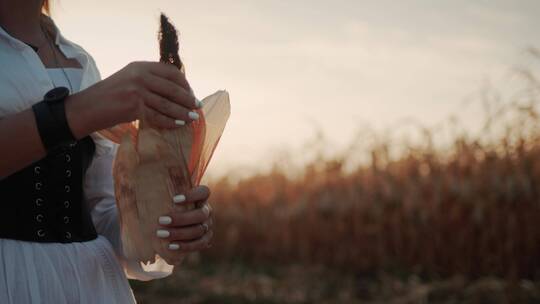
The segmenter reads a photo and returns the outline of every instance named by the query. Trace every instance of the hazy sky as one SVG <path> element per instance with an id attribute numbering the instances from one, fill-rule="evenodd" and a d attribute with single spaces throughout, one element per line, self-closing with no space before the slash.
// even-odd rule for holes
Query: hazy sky
<path id="1" fill-rule="evenodd" d="M 539 46 L 540 1 L 474 1 L 470 0 L 434 1 L 277 1 L 209 1 L 63 0 L 54 5 L 53 16 L 65 36 L 82 46 L 93 55 L 104 78 L 134 60 L 156 60 L 158 56 L 156 37 L 159 12 L 166 12 L 181 31 L 181 56 L 186 65 L 189 79 L 198 96 L 203 97 L 223 88 L 231 93 L 232 115 L 212 166 L 217 169 L 232 165 L 256 166 L 276 152 L 299 147 L 313 136 L 316 128 L 323 129 L 333 146 L 340 147 L 347 143 L 361 124 L 369 124 L 377 128 L 386 128 L 402 118 L 410 117 L 427 124 L 439 122 L 451 113 L 462 113 L 466 124 L 474 125 L 475 114 L 463 108 L 463 101 L 474 96 L 488 79 L 496 86 L 504 85 L 509 69 L 520 64 L 531 64 L 524 51 L 529 46 Z"/>

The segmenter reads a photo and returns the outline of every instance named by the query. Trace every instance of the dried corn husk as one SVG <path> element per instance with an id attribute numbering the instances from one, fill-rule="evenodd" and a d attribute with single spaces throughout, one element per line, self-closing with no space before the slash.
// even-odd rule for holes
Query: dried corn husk
<path id="1" fill-rule="evenodd" d="M 169 241 L 158 239 L 155 234 L 159 227 L 157 218 L 175 211 L 184 211 L 197 207 L 192 204 L 175 205 L 172 200 L 173 195 L 181 194 L 199 183 L 204 173 L 222 134 L 230 113 L 229 94 L 225 91 L 219 91 L 202 100 L 203 106 L 198 112 L 200 117 L 198 121 L 172 130 L 154 128 L 143 121 L 131 124 L 124 124 L 99 132 L 105 137 L 120 144 L 113 165 L 113 173 L 115 185 L 115 192 L 121 224 L 121 235 L 124 255 L 129 259 L 139 261 L 144 264 L 151 263 L 162 257 L 168 264 L 179 264 L 185 256 L 168 249 Z M 182 67 L 177 56 L 171 60 L 161 44 L 161 60 Z M 162 32 L 164 20 L 162 15 Z M 164 39 L 160 34 L 160 40 Z M 178 47 L 176 41 L 176 53 Z"/>

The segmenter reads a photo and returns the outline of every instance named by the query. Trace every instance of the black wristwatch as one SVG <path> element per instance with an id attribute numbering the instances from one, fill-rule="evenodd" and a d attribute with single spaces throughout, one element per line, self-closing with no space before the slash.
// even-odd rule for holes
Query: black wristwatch
<path id="1" fill-rule="evenodd" d="M 53 153 L 66 146 L 75 143 L 76 141 L 67 122 L 65 110 L 65 100 L 69 95 L 69 90 L 65 87 L 58 87 L 51 90 L 45 94 L 43 101 L 36 103 L 32 107 L 36 120 L 38 130 L 42 141 L 47 153 Z"/>

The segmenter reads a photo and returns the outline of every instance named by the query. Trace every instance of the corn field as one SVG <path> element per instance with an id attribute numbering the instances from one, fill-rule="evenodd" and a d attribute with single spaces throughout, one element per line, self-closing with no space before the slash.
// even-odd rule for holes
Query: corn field
<path id="1" fill-rule="evenodd" d="M 204 254 L 206 259 L 321 264 L 353 271 L 371 273 L 381 270 L 404 271 L 426 275 L 443 276 L 462 274 L 473 277 L 489 275 L 518 278 L 537 278 L 540 274 L 540 127 L 538 107 L 540 86 L 533 73 L 521 69 L 518 73 L 525 87 L 514 101 L 500 102 L 489 97 L 484 97 L 485 125 L 479 134 L 458 133 L 446 147 L 436 147 L 432 142 L 437 133 L 424 130 L 424 141 L 406 147 L 398 156 L 391 156 L 392 146 L 383 139 L 369 149 L 370 161 L 345 171 L 347 160 L 355 156 L 351 150 L 337 157 L 315 160 L 304 167 L 301 173 L 291 178 L 284 168 L 277 166 L 271 171 L 234 181 L 224 178 L 211 182 L 212 198 L 216 212 L 216 235 L 213 249 Z"/>

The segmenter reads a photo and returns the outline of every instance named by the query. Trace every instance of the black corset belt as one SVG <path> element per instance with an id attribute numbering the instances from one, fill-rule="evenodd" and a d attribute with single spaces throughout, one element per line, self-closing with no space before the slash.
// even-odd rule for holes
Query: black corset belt
<path id="1" fill-rule="evenodd" d="M 87 136 L 76 143 L 65 147 L 56 153 L 48 155 L 42 159 L 0 181 L 0 238 L 39 242 L 57 242 L 64 243 L 90 241 L 96 238 L 97 234 L 91 219 L 90 212 L 83 202 L 83 177 L 90 164 L 96 147 L 91 137 Z"/>

